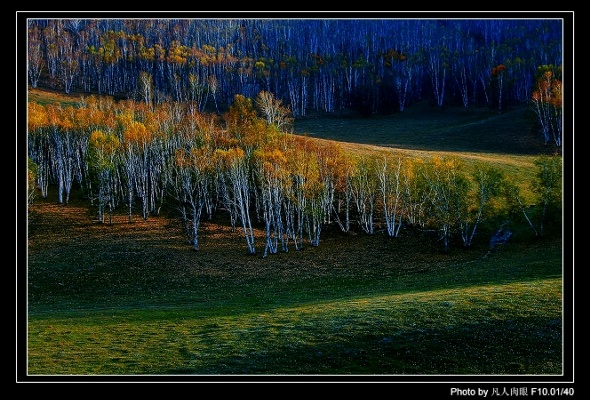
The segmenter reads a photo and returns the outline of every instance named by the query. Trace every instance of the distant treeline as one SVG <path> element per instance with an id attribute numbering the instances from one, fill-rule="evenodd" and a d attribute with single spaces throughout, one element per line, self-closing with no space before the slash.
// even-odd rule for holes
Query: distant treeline
<path id="1" fill-rule="evenodd" d="M 558 19 L 445 20 L 397 19 L 51 19 L 30 19 L 28 23 L 28 76 L 31 87 L 47 87 L 64 91 L 103 94 L 155 104 L 171 101 L 194 102 L 200 111 L 222 112 L 228 109 L 237 93 L 253 99 L 261 91 L 270 92 L 291 109 L 294 117 L 304 116 L 310 111 L 340 112 L 351 110 L 367 115 L 402 111 L 414 102 L 426 100 L 435 106 L 455 105 L 493 107 L 501 111 L 512 104 L 531 102 L 541 66 L 562 67 L 562 21 Z"/>

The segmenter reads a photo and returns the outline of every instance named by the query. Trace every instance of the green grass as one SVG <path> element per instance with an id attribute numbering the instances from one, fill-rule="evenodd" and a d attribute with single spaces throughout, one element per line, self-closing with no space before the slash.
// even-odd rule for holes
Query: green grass
<path id="1" fill-rule="evenodd" d="M 472 249 L 464 250 L 456 242 L 446 254 L 434 236 L 407 228 L 395 240 L 380 233 L 370 236 L 357 232 L 345 234 L 333 227 L 325 227 L 320 246 L 262 258 L 248 255 L 241 233 L 231 231 L 223 215 L 202 223 L 200 252 L 194 252 L 183 239 L 178 221 L 166 213 L 143 221 L 136 212 L 134 222 L 129 224 L 123 210 L 116 214 L 113 225 L 97 224 L 88 202 L 75 195 L 70 206 L 57 205 L 54 193 L 47 199 L 37 199 L 28 212 L 27 372 L 32 376 L 147 375 L 363 375 L 367 376 L 450 375 L 524 375 L 557 376 L 563 373 L 563 252 L 560 232 L 548 231 L 546 238 L 535 240 L 526 226 L 516 227 L 512 241 L 488 255 L 487 239 L 494 228 L 483 224 Z M 311 132 L 319 140 L 339 140 L 347 150 L 376 154 L 385 151 L 411 157 L 429 157 L 438 153 L 459 156 L 469 167 L 480 161 L 497 165 L 518 182 L 530 182 L 535 156 L 553 151 L 538 144 L 527 110 L 522 108 L 499 114 L 485 110 L 433 110 L 417 107 L 404 113 L 366 119 L 324 117 L 299 120 L 294 127 L 298 133 Z M 258 248 L 262 251 L 262 232 L 258 229 Z M 37 101 L 50 101 L 41 95 Z"/>
<path id="2" fill-rule="evenodd" d="M 500 157 L 504 156 L 549 154 L 555 152 L 555 147 L 544 145 L 536 124 L 536 116 L 530 106 L 518 106 L 502 113 L 486 108 L 464 108 L 460 107 L 446 108 L 430 107 L 425 102 L 412 105 L 403 112 L 386 115 L 376 115 L 370 118 L 328 116 L 328 115 L 299 118 L 294 125 L 294 132 L 318 138 L 407 150 L 456 152 L 461 153 L 489 153 Z"/>
<path id="3" fill-rule="evenodd" d="M 523 282 L 404 293 L 374 291 L 370 296 L 352 296 L 343 291 L 293 305 L 255 306 L 249 301 L 235 300 L 235 306 L 229 307 L 214 301 L 206 307 L 189 305 L 148 309 L 87 310 L 62 316 L 54 315 L 49 320 L 33 318 L 29 328 L 29 372 L 35 374 L 350 374 L 561 374 L 561 331 L 560 278 Z"/>
<path id="4" fill-rule="evenodd" d="M 194 252 L 180 238 L 175 223 L 164 216 L 130 224 L 119 214 L 112 226 L 94 224 L 82 204 L 64 207 L 45 202 L 31 206 L 29 239 L 28 372 L 33 375 L 162 375 L 178 374 L 207 375 L 351 375 L 505 374 L 556 375 L 562 374 L 562 299 L 561 240 L 535 241 L 522 236 L 488 256 L 485 242 L 470 250 L 457 249 L 443 255 L 434 240 L 411 231 L 394 241 L 382 235 L 346 235 L 328 231 L 319 247 L 262 258 L 245 255 L 245 244 L 220 221 L 207 222 L 204 227 L 202 252 Z"/>
<path id="5" fill-rule="evenodd" d="M 47 90 L 38 88 L 37 89 L 29 88 L 28 93 L 28 101 L 30 102 L 34 101 L 42 105 L 53 104 L 58 103 L 65 107 L 69 106 L 76 107 L 78 106 L 80 102 L 81 94 L 68 94 L 56 92 L 51 90 Z"/>

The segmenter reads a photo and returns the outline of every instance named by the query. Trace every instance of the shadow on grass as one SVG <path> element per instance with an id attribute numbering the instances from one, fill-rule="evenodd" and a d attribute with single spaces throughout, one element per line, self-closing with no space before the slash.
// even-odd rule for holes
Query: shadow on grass
<path id="1" fill-rule="evenodd" d="M 399 330 L 385 325 L 371 327 L 371 332 L 356 329 L 352 335 L 336 335 L 334 341 L 310 345 L 306 344 L 289 343 L 282 347 L 265 351 L 243 353 L 239 356 L 218 357 L 214 364 L 191 367 L 194 355 L 189 352 L 183 355 L 186 366 L 157 372 L 166 375 L 236 375 L 366 375 L 394 376 L 419 375 L 562 375 L 561 319 L 551 317 L 547 318 L 521 318 L 501 320 L 482 320 L 476 323 L 459 324 L 438 328 L 419 328 Z"/>

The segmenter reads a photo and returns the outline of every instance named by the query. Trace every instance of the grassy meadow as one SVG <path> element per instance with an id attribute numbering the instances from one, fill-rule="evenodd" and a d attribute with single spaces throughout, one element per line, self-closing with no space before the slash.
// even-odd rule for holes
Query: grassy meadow
<path id="1" fill-rule="evenodd" d="M 53 192 L 47 199 L 37 199 L 27 210 L 27 373 L 31 378 L 53 376 L 65 379 L 112 376 L 142 377 L 177 376 L 206 380 L 217 375 L 229 380 L 313 376 L 344 380 L 354 376 L 399 380 L 415 376 L 522 376 L 557 377 L 564 373 L 563 311 L 564 307 L 563 245 L 559 229 L 537 240 L 525 225 L 516 229 L 512 241 L 488 254 L 489 231 L 484 230 L 469 251 L 456 244 L 445 254 L 432 234 L 407 228 L 394 240 L 379 232 L 371 236 L 358 231 L 344 233 L 334 226 L 325 226 L 320 246 L 265 257 L 247 255 L 244 239 L 239 230 L 233 231 L 223 214 L 201 224 L 201 251 L 194 252 L 184 239 L 179 221 L 171 206 L 144 222 L 138 213 L 130 224 L 124 209 L 116 212 L 112 225 L 95 222 L 95 210 L 77 193 L 67 206 L 59 205 Z M 518 181 L 527 182 L 534 173 L 534 157 L 552 151 L 537 144 L 530 115 L 525 108 L 498 114 L 488 110 L 431 110 L 419 105 L 405 113 L 367 119 L 321 116 L 307 117 L 296 122 L 294 131 L 322 140 L 339 140 L 346 149 L 370 153 L 390 152 L 408 157 L 453 154 L 468 163 L 481 160 L 497 165 Z M 263 227 L 258 227 L 258 247 L 263 246 Z M 31 92 L 29 100 L 38 101 L 39 92 Z"/>

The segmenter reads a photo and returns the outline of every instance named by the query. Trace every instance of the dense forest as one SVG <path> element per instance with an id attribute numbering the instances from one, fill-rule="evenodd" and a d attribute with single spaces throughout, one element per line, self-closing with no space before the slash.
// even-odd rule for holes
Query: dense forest
<path id="1" fill-rule="evenodd" d="M 367 115 L 402 111 L 416 101 L 426 100 L 435 105 L 489 106 L 502 110 L 511 104 L 530 102 L 540 66 L 562 67 L 562 23 L 561 19 L 431 19 L 175 19 L 29 19 L 28 24 L 28 76 L 31 87 L 44 86 L 71 92 L 95 93 L 158 103 L 169 101 L 195 101 L 200 111 L 226 109 L 237 93 L 253 99 L 260 91 L 269 91 L 290 107 L 295 117 L 303 116 L 311 110 L 338 112 L 352 109 Z"/>
<path id="2" fill-rule="evenodd" d="M 39 194 L 46 198 L 50 184 L 56 185 L 59 203 L 68 204 L 72 187 L 80 188 L 103 222 L 122 206 L 127 208 L 130 223 L 138 206 L 142 218 L 157 215 L 164 204 L 173 204 L 179 213 L 189 242 L 198 250 L 200 221 L 222 211 L 229 213 L 232 226 L 242 230 L 250 253 L 256 253 L 253 226 L 263 226 L 266 234 L 264 254 L 301 248 L 305 242 L 318 247 L 323 225 L 334 222 L 346 233 L 353 225 L 372 235 L 377 225 L 391 237 L 398 237 L 402 224 L 436 229 L 446 251 L 454 238 L 468 248 L 484 220 L 498 221 L 510 214 L 522 214 L 537 236 L 542 234 L 550 215 L 561 208 L 561 162 L 557 157 L 538 159 L 539 173 L 531 183 L 537 206 L 533 216 L 517 185 L 499 171 L 483 164 L 469 171 L 454 158 L 414 159 L 364 157 L 345 152 L 335 144 L 323 144 L 290 134 L 294 119 L 312 111 L 335 113 L 354 111 L 367 116 L 377 113 L 402 112 L 416 102 L 427 100 L 434 107 L 489 107 L 501 112 L 512 104 L 529 104 L 536 112 L 544 141 L 561 146 L 561 88 L 562 22 L 558 20 L 476 20 L 217 19 L 213 20 L 107 19 L 33 19 L 28 21 L 28 85 L 82 94 L 76 106 L 28 103 L 29 203 Z"/>

